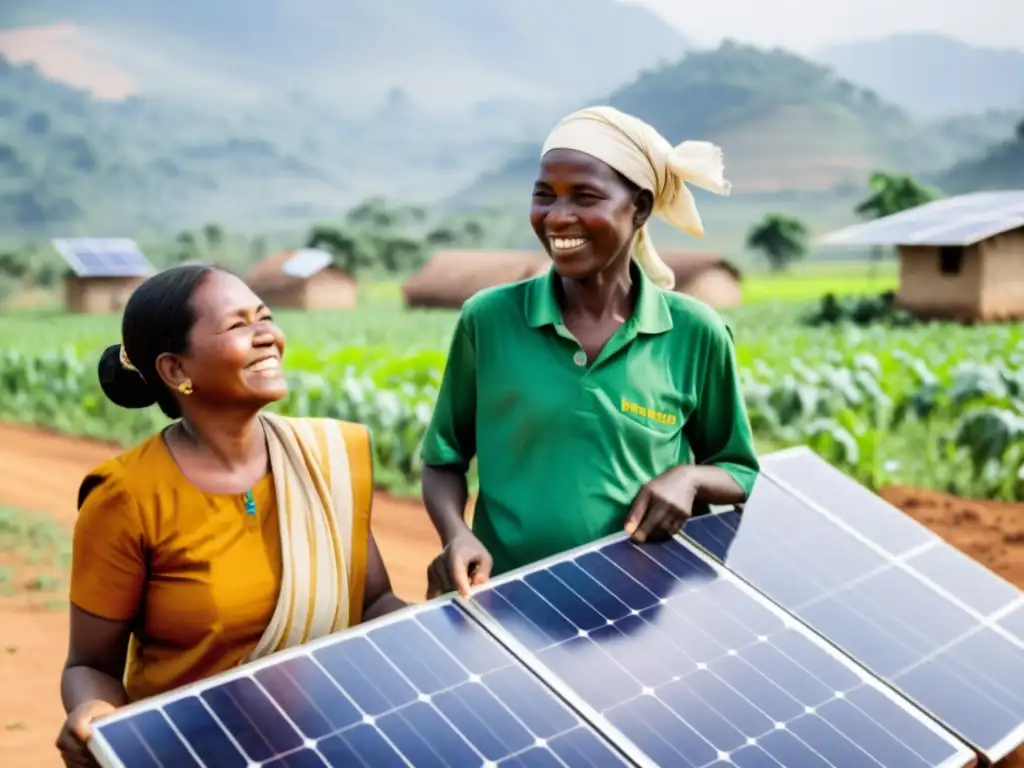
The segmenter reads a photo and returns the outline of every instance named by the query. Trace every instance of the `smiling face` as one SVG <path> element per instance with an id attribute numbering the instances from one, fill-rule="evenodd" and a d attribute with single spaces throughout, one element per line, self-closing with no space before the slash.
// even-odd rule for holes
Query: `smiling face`
<path id="1" fill-rule="evenodd" d="M 572 150 L 558 149 L 547 152 L 542 159 L 539 176 L 534 188 L 530 218 L 533 229 L 553 261 L 554 270 L 562 277 L 583 279 L 615 269 L 628 261 L 630 247 L 636 233 L 650 215 L 652 196 L 628 183 L 608 165 L 586 154 Z"/>
<path id="2" fill-rule="evenodd" d="M 274 322 L 269 310 L 242 280 L 225 272 L 215 271 L 208 274 L 191 298 L 196 320 L 190 331 L 188 353 L 176 355 L 165 354 L 158 359 L 157 366 L 161 376 L 172 389 L 187 378 L 191 380 L 195 397 L 205 403 L 223 406 L 259 407 L 287 396 L 287 385 L 283 377 L 282 361 L 285 344 L 284 334 Z"/>

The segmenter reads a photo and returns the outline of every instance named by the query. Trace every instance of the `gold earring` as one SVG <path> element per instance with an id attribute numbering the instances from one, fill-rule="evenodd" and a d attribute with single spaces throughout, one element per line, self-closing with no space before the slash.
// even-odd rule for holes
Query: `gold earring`
<path id="1" fill-rule="evenodd" d="M 187 379 L 178 385 L 178 391 L 182 394 L 187 396 L 193 394 L 193 385 L 190 379 Z"/>

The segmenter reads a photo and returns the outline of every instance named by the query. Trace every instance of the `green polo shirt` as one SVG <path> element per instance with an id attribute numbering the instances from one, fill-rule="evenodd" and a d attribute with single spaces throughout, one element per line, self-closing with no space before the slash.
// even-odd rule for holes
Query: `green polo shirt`
<path id="1" fill-rule="evenodd" d="M 495 575 L 622 530 L 632 501 L 645 483 L 680 463 L 712 464 L 726 470 L 749 494 L 759 469 L 739 382 L 731 332 L 715 311 L 697 299 L 658 288 L 638 269 L 633 269 L 639 288 L 634 313 L 611 338 L 596 360 L 588 365 L 582 348 L 565 326 L 554 293 L 556 273 L 479 292 L 465 304 L 456 326 L 438 398 L 421 452 L 424 464 L 465 471 L 475 454 L 478 460 L 479 488 L 473 523 L 474 533 L 493 555 Z"/>

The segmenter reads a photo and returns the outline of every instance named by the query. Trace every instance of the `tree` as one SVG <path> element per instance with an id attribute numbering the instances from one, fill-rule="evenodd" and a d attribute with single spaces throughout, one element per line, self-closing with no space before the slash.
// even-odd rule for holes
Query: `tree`
<path id="1" fill-rule="evenodd" d="M 175 237 L 175 251 L 173 256 L 174 262 L 181 263 L 199 260 L 199 251 L 195 236 L 192 232 L 186 231 L 182 231 Z"/>
<path id="2" fill-rule="evenodd" d="M 207 223 L 202 229 L 205 240 L 209 247 L 213 250 L 218 250 L 224 241 L 224 233 L 222 228 L 218 225 L 214 223 Z"/>
<path id="3" fill-rule="evenodd" d="M 855 211 L 859 216 L 869 219 L 881 218 L 931 202 L 939 197 L 939 192 L 919 183 L 912 176 L 873 172 L 869 178 L 869 187 L 871 194 L 856 206 Z"/>
<path id="4" fill-rule="evenodd" d="M 306 247 L 321 249 L 331 254 L 338 268 L 353 275 L 357 272 L 358 260 L 357 245 L 354 239 L 338 228 L 327 226 L 315 226 L 307 239 Z"/>
<path id="5" fill-rule="evenodd" d="M 29 272 L 29 263 L 22 255 L 16 252 L 8 252 L 4 253 L 0 253 L 0 275 L 6 276 L 12 279 L 12 281 L 18 281 L 24 278 Z"/>
<path id="6" fill-rule="evenodd" d="M 875 219 L 886 217 L 931 202 L 939 197 L 939 193 L 931 188 L 920 184 L 912 177 L 908 175 L 889 174 L 882 172 L 873 172 L 869 178 L 870 195 L 856 206 L 855 213 L 862 218 Z M 876 268 L 884 251 L 877 247 L 872 249 L 872 273 Z"/>
<path id="7" fill-rule="evenodd" d="M 444 248 L 448 247 L 465 248 L 478 248 L 482 245 L 485 238 L 486 232 L 483 224 L 475 218 L 470 217 L 458 223 L 448 221 L 441 224 L 427 233 L 425 237 L 426 245 L 430 248 Z"/>
<path id="8" fill-rule="evenodd" d="M 44 288 L 49 288 L 57 284 L 60 277 L 60 267 L 52 261 L 45 261 L 36 268 L 33 280 L 38 285 Z"/>
<path id="9" fill-rule="evenodd" d="M 458 235 L 454 230 L 449 227 L 442 225 L 428 232 L 425 238 L 426 245 L 430 248 L 447 248 L 458 244 Z"/>
<path id="10" fill-rule="evenodd" d="M 781 271 L 787 268 L 789 264 L 805 257 L 808 250 L 808 230 L 802 221 L 786 214 L 778 213 L 770 213 L 758 224 L 753 227 L 748 234 L 746 244 L 747 248 L 762 253 L 768 261 L 773 271 Z"/>
<path id="11" fill-rule="evenodd" d="M 399 224 L 401 218 L 399 211 L 392 208 L 383 197 L 372 197 L 365 200 L 350 210 L 346 216 L 346 223 L 353 227 L 380 231 L 389 230 Z"/>
<path id="12" fill-rule="evenodd" d="M 1024 143 L 1024 117 L 1017 124 L 1015 133 L 1017 140 Z"/>

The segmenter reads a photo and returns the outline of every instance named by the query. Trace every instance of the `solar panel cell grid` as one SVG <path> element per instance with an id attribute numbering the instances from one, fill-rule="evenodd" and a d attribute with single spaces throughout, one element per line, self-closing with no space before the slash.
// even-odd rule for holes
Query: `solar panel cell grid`
<path id="1" fill-rule="evenodd" d="M 79 277 L 125 277 L 144 276 L 152 273 L 152 266 L 140 251 L 133 240 L 122 238 L 71 238 L 73 239 L 55 239 L 52 244 Z"/>
<path id="2" fill-rule="evenodd" d="M 304 768 L 308 766 L 424 766 L 521 765 L 596 766 L 623 764 L 622 757 L 510 655 L 452 604 L 416 611 L 412 616 L 273 658 L 181 693 L 130 708 L 98 726 L 96 751 L 104 766 L 179 768 L 265 765 Z"/>
<path id="3" fill-rule="evenodd" d="M 986 570 L 812 454 L 796 452 L 763 462 L 764 472 L 742 514 L 693 519 L 684 534 L 721 558 L 727 567 L 888 682 L 993 759 L 1002 757 L 1024 740 L 1024 644 L 1014 629 L 1021 591 Z M 772 477 L 783 474 L 800 489 L 799 497 Z M 808 499 L 822 498 L 822 505 L 813 505 Z"/>
<path id="4" fill-rule="evenodd" d="M 764 766 L 927 766 L 971 764 L 973 757 L 941 731 L 912 712 L 865 673 L 695 551 L 677 541 L 640 547 L 623 540 L 495 581 L 493 586 L 476 594 L 472 605 L 506 634 L 511 647 L 532 651 L 540 670 L 634 743 L 656 765 L 686 766 L 739 765 Z"/>

